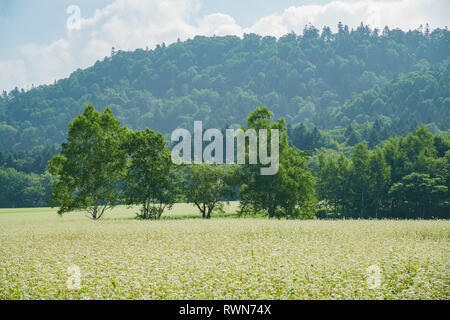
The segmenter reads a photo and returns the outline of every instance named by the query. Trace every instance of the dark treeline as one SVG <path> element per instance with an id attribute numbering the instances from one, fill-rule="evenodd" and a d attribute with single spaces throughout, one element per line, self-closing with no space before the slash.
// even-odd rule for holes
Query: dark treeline
<path id="1" fill-rule="evenodd" d="M 54 180 L 54 177 L 47 172 L 43 174 L 25 173 L 12 168 L 0 168 L 0 208 L 40 207 L 47 207 L 51 198 L 51 188 Z"/>
<path id="2" fill-rule="evenodd" d="M 319 199 L 323 200 L 319 212 L 319 217 L 376 218 L 417 218 L 450 217 L 450 135 L 440 136 L 431 134 L 424 126 L 418 128 L 414 135 L 390 138 L 384 145 L 369 151 L 366 144 L 356 144 L 349 158 L 342 154 L 327 158 L 323 153 L 319 155 L 317 175 L 318 179 L 317 191 Z"/>
<path id="3" fill-rule="evenodd" d="M 5 152 L 5 153 L 0 150 L 0 168 L 12 168 L 18 171 L 26 173 L 30 173 L 43 174 L 47 170 L 48 162 L 53 156 L 57 154 L 60 150 L 59 146 L 55 145 L 51 146 L 37 146 L 29 150 L 20 151 L 14 152 Z"/>
<path id="4" fill-rule="evenodd" d="M 450 33 L 446 28 L 430 31 L 427 27 L 406 32 L 395 29 L 376 30 L 363 25 L 353 30 L 340 23 L 335 34 L 327 27 L 319 30 L 309 24 L 300 35 L 291 33 L 279 38 L 247 34 L 242 39 L 236 36 L 216 37 L 196 37 L 190 40 L 169 45 L 158 45 L 154 50 L 118 51 L 88 69 L 75 71 L 66 79 L 26 91 L 15 89 L 0 96 L 0 150 L 6 152 L 31 149 L 35 146 L 59 144 L 66 140 L 66 124 L 83 110 L 83 106 L 90 102 L 96 106 L 109 106 L 121 123 L 134 130 L 150 127 L 166 136 L 176 127 L 189 127 L 193 120 L 203 120 L 206 127 L 222 128 L 227 124 L 244 124 L 243 114 L 248 114 L 258 105 L 268 105 L 276 118 L 283 117 L 293 127 L 302 121 L 309 130 L 315 127 L 321 130 L 372 124 L 377 120 L 390 125 L 411 117 L 419 124 L 426 124 L 444 131 L 449 129 L 449 71 Z"/>
<path id="5" fill-rule="evenodd" d="M 5 152 L 0 151 L 0 207 L 37 207 L 48 206 L 48 203 L 51 199 L 51 186 L 54 179 L 48 172 L 48 161 L 60 151 L 60 147 L 55 145 L 53 146 L 39 146 L 35 147 L 30 150 L 13 152 Z"/>
<path id="6" fill-rule="evenodd" d="M 331 130 L 320 130 L 316 127 L 309 129 L 302 123 L 292 126 L 288 124 L 288 134 L 290 143 L 298 148 L 303 150 L 324 149 L 344 150 L 349 149 L 358 143 L 366 143 L 371 150 L 377 146 L 382 144 L 391 137 L 400 136 L 404 136 L 411 133 L 415 133 L 418 124 L 412 116 L 405 120 L 403 119 L 391 123 L 378 119 L 373 122 L 361 124 L 354 123 L 345 128 L 339 128 Z M 440 132 L 434 126 L 430 126 L 429 131 Z"/>

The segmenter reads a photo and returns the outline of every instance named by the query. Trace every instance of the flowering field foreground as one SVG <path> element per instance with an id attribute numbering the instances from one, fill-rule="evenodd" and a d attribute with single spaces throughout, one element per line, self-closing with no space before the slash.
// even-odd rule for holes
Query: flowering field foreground
<path id="1" fill-rule="evenodd" d="M 232 216 L 204 221 L 197 219 L 176 219 L 196 214 L 191 206 L 179 205 L 161 221 L 135 221 L 132 209 L 117 208 L 102 221 L 91 221 L 79 213 L 58 217 L 53 209 L 0 209 L 0 299 L 446 299 L 450 299 L 450 275 L 449 256 L 450 221 L 270 221 L 263 219 L 237 219 Z"/>

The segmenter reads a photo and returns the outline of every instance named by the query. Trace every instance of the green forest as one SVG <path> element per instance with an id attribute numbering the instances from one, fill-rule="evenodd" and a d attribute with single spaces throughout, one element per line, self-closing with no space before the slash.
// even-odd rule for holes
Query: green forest
<path id="1" fill-rule="evenodd" d="M 113 180 L 98 203 L 107 207 L 121 203 L 142 205 L 142 218 L 159 217 L 164 208 L 155 208 L 149 197 L 133 197 L 146 189 L 147 194 L 159 190 L 168 207 L 181 199 L 195 204 L 206 219 L 219 208 L 222 200 L 239 199 L 243 213 L 264 214 L 270 217 L 335 218 L 430 218 L 450 216 L 450 66 L 450 35 L 447 29 L 419 29 L 406 32 L 396 29 L 373 30 L 362 24 L 355 30 L 339 23 L 336 34 L 327 27 L 320 30 L 309 24 L 301 34 L 290 33 L 280 38 L 247 34 L 242 37 L 197 37 L 186 41 L 128 52 L 111 50 L 111 56 L 50 85 L 42 85 L 27 91 L 15 89 L 0 96 L 0 207 L 29 207 L 67 204 L 61 210 L 71 211 L 75 205 L 66 201 L 69 194 L 80 196 L 79 189 L 64 190 L 67 181 L 52 191 L 52 186 L 61 182 L 62 172 L 57 160 L 69 153 L 76 159 L 76 152 L 70 149 L 70 133 L 73 123 L 88 111 L 100 119 L 106 113 L 123 138 L 116 141 L 116 158 L 124 161 L 109 168 Z M 194 120 L 202 120 L 206 128 L 258 127 L 257 123 L 247 122 L 256 111 L 282 129 L 281 171 L 273 178 L 256 177 L 251 167 L 218 168 L 214 167 L 184 168 L 181 173 L 168 166 L 163 180 L 145 168 L 143 150 L 135 144 L 148 142 L 158 148 L 158 157 L 167 156 L 170 134 L 176 127 L 191 128 Z M 160 185 L 156 189 L 138 181 L 146 174 Z M 92 209 L 92 200 L 88 195 L 75 201 Z M 269 185 L 275 189 L 266 196 L 257 185 Z M 212 192 L 197 191 L 194 186 L 200 186 Z M 90 103 L 101 113 L 87 107 Z M 51 171 L 46 165 L 51 158 Z M 198 196 L 210 194 L 206 200 Z M 168 160 L 158 158 L 161 164 Z"/>

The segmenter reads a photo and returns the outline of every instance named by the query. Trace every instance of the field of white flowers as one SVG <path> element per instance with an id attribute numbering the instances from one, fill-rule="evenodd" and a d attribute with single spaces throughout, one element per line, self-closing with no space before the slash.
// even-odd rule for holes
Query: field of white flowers
<path id="1" fill-rule="evenodd" d="M 118 208 L 103 220 L 95 222 L 78 213 L 58 217 L 53 209 L 0 210 L 0 299 L 446 299 L 450 299 L 450 249 L 450 221 L 296 221 L 256 219 L 216 218 L 206 222 L 199 219 L 173 219 L 183 216 L 183 212 L 195 213 L 194 208 L 181 205 L 161 221 L 135 221 L 131 210 Z"/>

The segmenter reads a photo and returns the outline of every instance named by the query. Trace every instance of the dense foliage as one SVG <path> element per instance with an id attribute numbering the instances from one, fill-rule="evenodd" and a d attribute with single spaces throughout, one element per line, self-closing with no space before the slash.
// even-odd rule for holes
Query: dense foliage
<path id="1" fill-rule="evenodd" d="M 353 31 L 340 24 L 338 33 L 333 33 L 326 26 L 321 32 L 312 26 L 306 27 L 302 35 L 291 33 L 279 38 L 247 34 L 242 39 L 234 36 L 220 37 L 200 37 L 166 46 L 161 44 L 153 50 L 120 51 L 87 69 L 76 71 L 68 78 L 26 92 L 16 89 L 0 97 L 0 151 L 27 150 L 37 145 L 50 145 L 63 142 L 66 137 L 66 124 L 82 111 L 85 104 L 92 103 L 102 109 L 108 105 L 123 124 L 135 130 L 149 127 L 166 135 L 178 126 L 190 127 L 193 120 L 204 120 L 205 126 L 220 128 L 228 124 L 244 124 L 243 114 L 248 114 L 258 105 L 269 105 L 275 118 L 284 117 L 288 124 L 295 125 L 302 121 L 309 127 L 316 126 L 320 129 L 333 129 L 337 126 L 347 127 L 355 120 L 362 124 L 380 119 L 389 123 L 411 116 L 419 123 L 434 124 L 443 131 L 449 128 L 449 71 L 450 33 L 446 29 L 403 31 L 385 29 L 381 32 L 362 25 Z"/>
<path id="2" fill-rule="evenodd" d="M 270 122 L 271 115 L 269 110 L 265 107 L 261 108 L 257 108 L 248 116 L 247 123 L 247 127 L 258 131 L 264 129 L 272 135 L 274 134 L 273 129 L 278 130 L 279 134 L 279 150 L 269 150 L 270 154 L 278 153 L 279 162 L 277 166 L 276 174 L 263 175 L 261 168 L 266 167 L 260 162 L 256 164 L 249 163 L 248 158 L 240 171 L 240 204 L 242 213 L 256 213 L 261 212 L 271 218 L 310 218 L 314 216 L 314 212 L 316 201 L 314 189 L 314 179 L 312 175 L 312 171 L 306 166 L 306 155 L 293 148 L 288 145 L 286 127 L 284 119 L 280 119 L 276 122 Z M 269 135 L 266 140 L 272 140 Z M 269 149 L 269 143 L 267 143 L 267 149 Z M 259 145 L 257 149 L 261 152 Z M 257 144 L 261 144 L 260 140 Z"/>
<path id="3" fill-rule="evenodd" d="M 425 127 L 419 127 L 414 135 L 410 134 L 405 137 L 395 137 L 388 140 L 384 147 L 369 151 L 366 144 L 357 144 L 349 159 L 342 154 L 337 157 L 326 158 L 324 154 L 319 156 L 318 172 L 319 178 L 318 191 L 323 207 L 321 216 L 328 217 L 378 218 L 382 217 L 411 218 L 417 218 L 450 217 L 450 135 L 442 136 L 432 135 Z"/>
<path id="4" fill-rule="evenodd" d="M 129 205 L 142 205 L 137 217 L 141 219 L 159 219 L 166 208 L 170 209 L 176 201 L 179 176 L 177 170 L 176 166 L 171 160 L 170 152 L 166 146 L 166 142 L 163 135 L 155 132 L 147 128 L 142 131 L 129 131 L 126 135 L 125 142 L 122 147 L 130 159 L 126 169 L 124 192 L 124 201 Z"/>
<path id="5" fill-rule="evenodd" d="M 87 211 L 94 220 L 100 219 L 104 213 L 115 205 L 121 200 L 117 191 L 124 176 L 127 158 L 125 151 L 122 147 L 125 136 L 125 130 L 116 119 L 109 108 L 105 109 L 101 114 L 88 104 L 83 113 L 74 119 L 69 125 L 68 142 L 63 144 L 61 153 L 53 158 L 49 163 L 50 173 L 58 178 L 52 189 L 52 206 L 59 206 L 58 214 L 79 210 Z"/>
<path id="6" fill-rule="evenodd" d="M 51 199 L 51 191 L 54 178 L 49 174 L 38 175 L 34 173 L 28 174 L 18 171 L 12 168 L 2 169 L 0 167 L 0 207 L 14 208 L 25 207 L 43 207 L 48 206 L 48 204 Z"/>
<path id="7" fill-rule="evenodd" d="M 25 150 L 16 152 L 4 152 L 0 151 L 0 167 L 9 168 L 13 168 L 17 170 L 26 173 L 30 173 L 43 174 L 47 169 L 48 162 L 53 156 L 59 152 L 60 148 L 56 144 L 51 146 L 36 146 L 29 150 Z"/>
<path id="8" fill-rule="evenodd" d="M 217 164 L 211 164 L 203 163 L 189 166 L 184 184 L 183 193 L 186 201 L 195 205 L 202 215 L 202 219 L 211 219 L 211 214 L 215 211 L 223 212 L 224 201 L 228 200 L 229 197 L 233 196 L 233 188 L 231 181 L 233 175 L 230 169 Z"/>
<path id="9" fill-rule="evenodd" d="M 304 203 L 310 208 L 315 201 L 313 183 L 317 180 L 316 195 L 320 200 L 319 216 L 336 217 L 449 217 L 449 177 L 448 134 L 450 119 L 450 46 L 450 32 L 446 29 L 401 31 L 385 29 L 381 32 L 363 25 L 352 31 L 340 23 L 336 34 L 326 27 L 321 32 L 309 24 L 300 35 L 290 33 L 278 39 L 251 34 L 240 37 L 199 37 L 167 46 L 159 45 L 153 50 L 120 51 L 84 70 L 77 70 L 68 78 L 27 91 L 15 89 L 0 96 L 0 207 L 45 206 L 50 199 L 50 186 L 54 179 L 46 170 L 47 162 L 61 151 L 59 144 L 72 139 L 81 145 L 69 151 L 73 159 L 63 158 L 69 150 L 67 142 L 62 145 L 62 159 L 52 162 L 52 172 L 61 177 L 61 166 L 70 160 L 72 164 L 80 184 L 70 192 L 62 192 L 60 196 L 71 194 L 84 208 L 92 206 L 92 195 L 97 191 L 110 194 L 97 202 L 102 205 L 120 203 L 141 204 L 147 214 L 161 198 L 170 206 L 177 199 L 166 196 L 176 191 L 170 181 L 180 178 L 168 166 L 159 172 L 145 157 L 152 152 L 161 158 L 155 162 L 168 163 L 168 151 L 162 144 L 175 127 L 192 128 L 193 120 L 203 120 L 204 127 L 228 128 L 241 126 L 257 105 L 269 105 L 272 119 L 284 118 L 281 151 L 287 170 L 281 160 L 280 171 L 275 180 L 254 175 L 258 168 L 242 167 L 237 172 L 246 175 L 246 179 L 234 182 L 233 190 L 241 189 L 239 195 L 244 208 L 251 207 L 253 211 L 272 211 L 269 216 L 300 216 L 294 212 Z M 83 112 L 83 106 L 91 102 L 106 111 L 117 130 L 136 135 L 134 143 L 113 135 L 99 147 L 96 135 L 86 136 L 81 125 L 76 140 L 67 133 L 67 123 Z M 93 184 L 92 175 L 81 174 L 88 169 L 75 161 L 80 157 L 98 153 L 95 161 L 89 164 L 93 168 L 106 160 L 117 145 L 127 163 L 118 162 L 116 175 L 108 187 Z M 258 186 L 272 187 L 269 197 L 280 196 L 276 202 L 278 208 L 270 209 L 267 205 L 274 201 L 257 192 Z M 80 185 L 93 187 L 80 203 Z M 159 150 L 146 150 L 142 144 L 151 141 Z M 252 185 L 251 200 L 246 199 L 245 188 Z M 150 183 L 147 175 L 165 187 L 161 189 Z M 296 191 L 307 192 L 299 203 Z M 135 176 L 123 176 L 124 172 L 132 169 Z M 189 172 L 184 172 L 185 183 L 189 183 Z M 309 175 L 307 165 L 312 169 L 316 179 Z M 298 185 L 298 180 L 309 181 L 304 186 Z M 94 171 L 106 177 L 107 172 Z M 148 127 L 155 131 L 139 131 Z M 108 185 L 108 177 L 101 180 Z M 136 144 L 140 136 L 141 146 Z"/>

